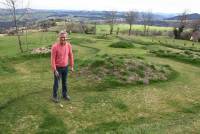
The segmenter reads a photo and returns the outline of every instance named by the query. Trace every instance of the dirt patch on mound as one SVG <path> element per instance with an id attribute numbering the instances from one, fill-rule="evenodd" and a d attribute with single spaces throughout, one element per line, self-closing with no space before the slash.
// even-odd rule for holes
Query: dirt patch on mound
<path id="1" fill-rule="evenodd" d="M 90 59 L 83 61 L 82 66 L 83 66 L 79 73 L 81 75 L 87 76 L 87 78 L 96 79 L 94 80 L 98 82 L 105 81 L 110 81 L 123 84 L 138 84 L 136 83 L 149 84 L 150 82 L 157 81 L 164 81 L 168 80 L 173 71 L 168 65 L 157 65 L 150 63 L 148 63 L 141 59 L 136 58 L 132 56 L 112 56 L 104 55 L 102 56 L 96 56 L 95 59 Z"/>
<path id="2" fill-rule="evenodd" d="M 51 53 L 51 47 L 40 47 L 42 48 L 38 48 L 32 49 L 31 54 L 46 54 Z"/>

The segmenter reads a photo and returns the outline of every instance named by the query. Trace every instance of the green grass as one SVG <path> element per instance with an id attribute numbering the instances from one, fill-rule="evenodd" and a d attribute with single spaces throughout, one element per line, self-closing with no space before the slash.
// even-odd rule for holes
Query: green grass
<path id="1" fill-rule="evenodd" d="M 47 46 L 54 43 L 56 41 L 57 35 L 54 33 L 40 32 L 36 32 L 38 33 L 28 33 L 27 40 L 27 44 L 26 41 L 26 37 L 24 36 L 21 37 L 24 51 L 27 51 L 27 46 L 28 44 L 28 49 L 37 48 L 35 47 Z M 4 57 L 5 56 L 9 57 L 12 56 L 12 57 L 20 54 L 19 48 L 17 40 L 17 37 L 13 36 L 6 36 L 4 37 L 0 37 L 0 57 Z"/>
<path id="2" fill-rule="evenodd" d="M 47 113 L 44 114 L 44 119 L 42 123 L 40 124 L 39 128 L 36 133 L 39 134 L 53 134 L 62 133 L 64 133 L 62 134 L 67 133 L 67 128 L 62 119 L 54 116 L 55 115 L 52 115 L 47 112 Z"/>
<path id="3" fill-rule="evenodd" d="M 186 63 L 169 58 L 165 58 L 157 57 L 149 53 L 149 50 L 157 50 L 162 49 L 164 50 L 183 51 L 179 49 L 156 44 L 146 44 L 134 43 L 135 47 L 130 49 L 112 48 L 108 46 L 114 42 L 123 40 L 115 37 L 110 37 L 106 39 L 99 38 L 93 35 L 73 34 L 71 35 L 76 63 L 76 72 L 70 73 L 68 81 L 69 85 L 69 93 L 73 101 L 69 102 L 61 101 L 65 108 L 60 108 L 58 104 L 53 103 L 50 99 L 52 91 L 53 77 L 50 65 L 50 58 L 48 55 L 44 56 L 26 56 L 20 54 L 16 45 L 16 41 L 15 37 L 0 37 L 0 129 L 0 133 L 55 133 L 59 134 L 66 133 L 103 133 L 140 133 L 149 134 L 172 133 L 199 133 L 200 129 L 200 119 L 199 114 L 200 110 L 200 106 L 199 102 L 200 98 L 200 71 L 199 67 L 195 66 L 190 63 Z M 113 57 L 118 56 L 133 56 L 154 64 L 159 64 L 168 65 L 179 74 L 169 81 L 155 83 L 147 85 L 124 85 L 116 86 L 116 82 L 114 78 L 110 77 L 106 80 L 110 85 L 106 87 L 102 85 L 98 85 L 94 79 L 78 73 L 80 71 L 92 61 L 87 59 L 99 59 L 98 55 L 106 57 L 109 56 Z M 40 41 L 42 33 L 32 33 L 30 36 L 30 48 L 50 45 L 54 42 L 56 38 L 54 33 L 45 33 L 46 40 Z M 136 36 L 132 38 L 146 42 L 150 41 L 153 38 Z M 106 61 L 99 61 L 93 65 L 97 67 Z M 174 45 L 180 46 L 182 41 L 175 40 Z M 200 47 L 190 45 L 195 49 Z M 157 41 L 158 37 L 153 39 Z M 165 40 L 162 36 L 160 39 Z"/>
<path id="4" fill-rule="evenodd" d="M 110 45 L 110 47 L 117 48 L 132 48 L 135 46 L 131 43 L 126 41 L 118 41 L 120 42 L 115 42 Z"/>
<path id="5" fill-rule="evenodd" d="M 166 57 L 177 60 L 185 62 L 191 64 L 195 65 L 200 66 L 200 55 L 197 53 L 195 53 L 191 51 L 178 52 L 168 51 L 170 50 L 166 51 L 162 50 L 154 51 L 152 49 L 151 53 L 153 53 L 157 55 L 158 56 L 162 57 Z"/>

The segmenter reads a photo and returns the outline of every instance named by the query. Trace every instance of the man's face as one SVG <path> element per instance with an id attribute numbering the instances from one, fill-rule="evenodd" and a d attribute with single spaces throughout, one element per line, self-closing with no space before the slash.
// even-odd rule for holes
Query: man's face
<path id="1" fill-rule="evenodd" d="M 60 34 L 60 43 L 62 44 L 66 43 L 66 34 L 62 34 L 61 36 Z"/>

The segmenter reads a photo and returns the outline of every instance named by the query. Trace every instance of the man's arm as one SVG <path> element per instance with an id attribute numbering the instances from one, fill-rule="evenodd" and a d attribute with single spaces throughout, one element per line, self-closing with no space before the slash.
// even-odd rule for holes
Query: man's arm
<path id="1" fill-rule="evenodd" d="M 56 59 L 56 49 L 54 45 L 53 45 L 51 49 L 51 63 L 52 71 L 55 72 L 56 70 L 55 57 Z"/>
<path id="2" fill-rule="evenodd" d="M 74 59 L 72 50 L 72 46 L 73 45 L 69 44 L 69 57 L 70 61 L 71 71 L 75 70 L 74 69 Z"/>

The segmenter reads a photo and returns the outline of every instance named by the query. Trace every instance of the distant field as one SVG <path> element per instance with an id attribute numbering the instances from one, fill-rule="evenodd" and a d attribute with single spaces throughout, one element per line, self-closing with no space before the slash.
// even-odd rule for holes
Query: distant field
<path id="1" fill-rule="evenodd" d="M 102 33 L 106 32 L 105 33 L 109 32 L 110 27 L 108 26 L 110 25 L 102 24 L 101 25 L 97 25 L 97 33 Z M 154 26 L 150 26 L 150 30 L 163 31 L 169 31 L 174 29 L 171 27 L 162 27 Z M 115 33 L 118 27 L 120 28 L 120 31 L 125 31 L 126 29 L 128 33 L 129 27 L 129 25 L 127 24 L 118 24 L 114 26 L 114 31 Z M 133 25 L 132 28 L 132 30 L 136 30 L 143 31 L 144 27 L 143 25 Z"/>
<path id="2" fill-rule="evenodd" d="M 102 33 L 109 33 L 110 26 L 107 24 L 98 24 L 97 27 L 97 34 Z M 154 26 L 150 26 L 149 29 L 151 31 L 160 31 L 165 32 L 163 31 L 167 32 L 165 31 L 171 31 L 174 29 L 171 27 L 164 27 Z M 113 30 L 114 34 L 116 32 L 118 27 L 119 27 L 120 32 L 122 31 L 124 31 L 122 32 L 127 31 L 128 34 L 129 26 L 128 24 L 115 24 L 114 27 L 114 32 Z M 50 29 L 54 30 L 52 29 L 58 29 L 60 30 L 65 28 L 64 24 L 65 26 L 65 23 L 63 22 L 57 22 L 57 26 L 53 28 Z M 133 32 L 135 30 L 142 31 L 144 30 L 144 26 L 142 25 L 133 25 L 132 28 Z M 90 26 L 95 26 L 92 24 L 90 24 Z"/>

